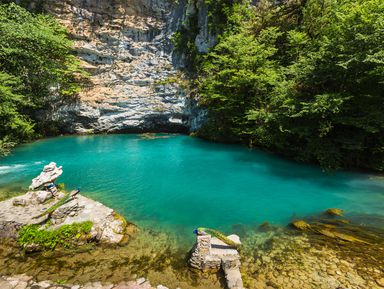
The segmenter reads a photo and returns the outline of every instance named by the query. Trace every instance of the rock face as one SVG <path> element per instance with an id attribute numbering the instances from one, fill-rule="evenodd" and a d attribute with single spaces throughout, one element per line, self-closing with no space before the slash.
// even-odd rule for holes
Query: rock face
<path id="1" fill-rule="evenodd" d="M 189 100 L 185 91 L 180 84 L 181 76 L 177 71 L 174 64 L 181 62 L 172 58 L 173 46 L 170 39 L 185 17 L 186 6 L 191 5 L 200 11 L 201 32 L 196 40 L 203 52 L 212 42 L 207 33 L 206 12 L 202 6 L 202 1 L 188 3 L 165 0 L 119 0 L 115 1 L 97 0 L 68 0 L 62 1 L 48 0 L 44 2 L 46 10 L 57 17 L 62 24 L 68 28 L 76 50 L 84 68 L 91 74 L 89 86 L 81 92 L 78 101 L 58 104 L 50 114 L 52 120 L 60 122 L 68 132 L 75 133 L 164 131 L 162 132 L 185 132 L 198 128 L 202 120 L 202 115 L 194 101 Z"/>

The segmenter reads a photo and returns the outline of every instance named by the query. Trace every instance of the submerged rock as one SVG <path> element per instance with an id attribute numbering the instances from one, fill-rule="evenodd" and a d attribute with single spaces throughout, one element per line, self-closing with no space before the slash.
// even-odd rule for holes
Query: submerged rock
<path id="1" fill-rule="evenodd" d="M 307 230 L 311 228 L 311 225 L 306 222 L 307 221 L 301 220 L 296 220 L 292 222 L 291 223 L 290 225 L 297 229 L 302 230 Z"/>
<path id="2" fill-rule="evenodd" d="M 331 208 L 329 209 L 328 209 L 324 212 L 327 214 L 333 216 L 343 216 L 343 214 L 344 210 L 336 208 Z"/>

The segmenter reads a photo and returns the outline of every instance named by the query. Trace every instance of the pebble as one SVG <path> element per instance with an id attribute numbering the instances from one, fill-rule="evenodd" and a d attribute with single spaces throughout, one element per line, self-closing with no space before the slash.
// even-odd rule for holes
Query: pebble
<path id="1" fill-rule="evenodd" d="M 137 279 L 136 282 L 136 283 L 140 285 L 144 283 L 146 280 L 146 279 L 142 277 L 142 278 Z"/>
<path id="2" fill-rule="evenodd" d="M 165 286 L 159 285 L 156 287 L 152 287 L 148 281 L 144 278 L 140 278 L 136 280 L 136 282 L 121 283 L 118 285 L 109 284 L 104 286 L 102 283 L 98 282 L 89 283 L 84 285 L 62 285 L 56 284 L 51 281 L 46 281 L 36 282 L 32 281 L 32 278 L 25 275 L 17 275 L 12 277 L 0 276 L 0 289 L 43 289 L 47 288 L 52 289 L 64 289 L 62 288 L 71 289 L 169 289 Z"/>
<path id="3" fill-rule="evenodd" d="M 379 286 L 384 287 L 384 278 L 379 278 L 381 279 L 376 279 L 376 282 Z"/>

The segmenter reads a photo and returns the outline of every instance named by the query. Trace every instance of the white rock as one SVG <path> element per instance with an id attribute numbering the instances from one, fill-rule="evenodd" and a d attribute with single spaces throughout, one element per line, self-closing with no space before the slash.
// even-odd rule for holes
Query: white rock
<path id="1" fill-rule="evenodd" d="M 32 180 L 32 183 L 29 188 L 33 190 L 38 188 L 44 185 L 45 184 L 52 183 L 63 173 L 61 165 L 60 167 L 56 167 L 56 163 L 52 162 L 50 164 L 46 165 L 40 175 Z"/>
<path id="2" fill-rule="evenodd" d="M 45 202 L 53 197 L 52 193 L 48 191 L 39 191 L 37 192 L 36 193 L 36 198 L 38 203 L 41 204 Z"/>
<path id="3" fill-rule="evenodd" d="M 15 198 L 13 201 L 13 206 L 26 206 L 27 204 L 27 200 L 23 198 Z"/>
<path id="4" fill-rule="evenodd" d="M 136 283 L 140 285 L 146 282 L 146 279 L 142 277 L 138 279 L 137 278 Z"/>

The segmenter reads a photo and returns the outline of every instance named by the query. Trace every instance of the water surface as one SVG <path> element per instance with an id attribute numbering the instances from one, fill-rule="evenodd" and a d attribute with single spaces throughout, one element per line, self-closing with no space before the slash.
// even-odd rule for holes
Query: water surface
<path id="1" fill-rule="evenodd" d="M 105 135 L 101 136 L 75 136 L 47 139 L 18 147 L 12 155 L 0 160 L 0 191 L 22 186 L 26 188 L 30 182 L 41 170 L 44 164 L 54 161 L 65 169 L 58 182 L 64 183 L 67 189 L 81 188 L 83 194 L 114 208 L 132 221 L 143 227 L 158 229 L 168 229 L 182 236 L 191 236 L 191 231 L 194 227 L 203 226 L 229 231 L 235 226 L 243 225 L 247 227 L 256 226 L 265 221 L 275 224 L 286 224 L 293 218 L 306 216 L 318 213 L 330 207 L 340 207 L 351 213 L 384 215 L 384 180 L 363 174 L 340 172 L 331 174 L 325 173 L 318 167 L 299 164 L 256 150 L 252 150 L 236 145 L 217 144 L 182 135 L 169 135 L 163 138 L 144 139 L 139 135 Z"/>

